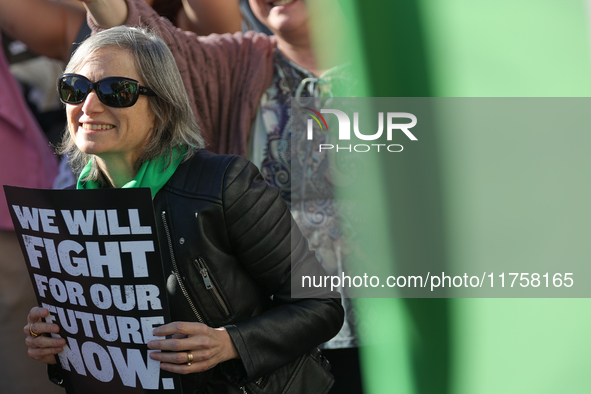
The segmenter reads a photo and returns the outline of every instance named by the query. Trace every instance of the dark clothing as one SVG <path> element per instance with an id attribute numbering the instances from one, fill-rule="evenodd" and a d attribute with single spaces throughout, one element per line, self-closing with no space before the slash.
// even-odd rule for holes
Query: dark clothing
<path id="1" fill-rule="evenodd" d="M 165 272 L 167 277 L 172 321 L 201 321 L 212 327 L 225 326 L 240 355 L 242 368 L 237 368 L 232 361 L 221 367 L 228 379 L 239 383 L 245 379 L 251 380 L 259 378 L 290 362 L 331 338 L 339 331 L 343 321 L 343 311 L 338 294 L 314 288 L 307 296 L 316 298 L 291 298 L 291 281 L 302 275 L 323 275 L 324 271 L 294 222 L 277 189 L 267 184 L 252 163 L 238 156 L 215 155 L 202 149 L 190 160 L 180 165 L 173 176 L 154 198 L 154 204 Z"/>
<path id="2" fill-rule="evenodd" d="M 277 383 L 268 375 L 311 351 L 315 361 L 319 357 L 314 348 L 333 337 L 341 328 L 344 316 L 339 293 L 313 287 L 306 298 L 291 298 L 292 282 L 304 275 L 325 275 L 323 269 L 293 220 L 277 188 L 267 185 L 254 164 L 238 156 L 217 155 L 205 150 L 198 150 L 191 159 L 181 164 L 166 184 L 154 197 L 154 207 L 164 272 L 167 277 L 167 292 L 172 321 L 200 322 L 212 327 L 225 327 L 238 351 L 241 360 L 229 360 L 206 372 L 180 376 L 184 393 L 243 393 L 241 387 L 247 382 L 262 379 Z M 61 380 L 55 366 L 49 366 L 50 378 L 57 383 Z M 314 387 L 315 372 L 305 376 L 308 386 Z M 318 393 L 326 393 L 323 381 L 318 383 Z M 307 388 L 305 394 L 317 393 Z M 308 356 L 306 366 L 313 364 Z"/>
<path id="3" fill-rule="evenodd" d="M 363 393 L 363 387 L 361 377 L 359 348 L 354 347 L 352 348 L 326 349 L 323 350 L 324 355 L 330 360 L 332 366 L 331 371 L 335 379 L 335 383 L 329 394 L 359 394 Z"/>

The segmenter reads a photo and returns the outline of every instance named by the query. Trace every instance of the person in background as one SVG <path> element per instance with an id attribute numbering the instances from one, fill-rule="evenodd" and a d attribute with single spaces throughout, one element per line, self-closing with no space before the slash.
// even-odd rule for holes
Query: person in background
<path id="1" fill-rule="evenodd" d="M 30 100 L 35 115 L 52 144 L 58 143 L 65 127 L 65 116 L 55 93 L 55 80 L 79 44 L 90 35 L 91 31 L 86 22 L 86 11 L 82 3 L 76 0 L 2 0 L 0 4 L 0 25 L 5 32 L 13 38 L 12 45 L 16 50 L 32 53 L 36 58 L 10 66 L 11 70 L 22 85 L 36 93 L 28 95 L 36 99 L 41 97 L 46 107 L 52 106 L 47 110 L 33 104 L 39 100 Z M 240 26 L 240 17 L 237 3 L 215 6 L 221 14 L 213 15 L 210 8 L 196 9 L 205 15 L 211 13 L 213 17 L 197 20 L 196 11 L 190 7 L 186 0 L 144 0 L 160 14 L 182 29 L 200 34 L 222 33 Z M 61 159 L 58 175 L 52 188 L 60 189 L 75 183 L 76 175 L 72 173 L 67 157 Z M 59 105 L 53 111 L 53 104 Z"/>
<path id="2" fill-rule="evenodd" d="M 79 1 L 73 0 L 2 0 L 0 4 L 0 25 L 7 34 L 23 43 L 34 53 L 67 63 L 73 51 L 91 32 L 86 26 L 86 12 Z M 145 0 L 150 6 L 184 30 L 195 31 L 191 28 L 199 29 L 198 34 L 224 33 L 240 25 L 239 15 L 236 16 L 231 5 L 217 10 L 233 16 L 234 22 L 226 22 L 233 17 L 210 18 L 210 22 L 203 20 L 197 22 L 196 11 L 190 7 L 186 0 Z M 196 9 L 205 14 L 207 10 Z"/>
<path id="3" fill-rule="evenodd" d="M 248 0 L 239 0 L 240 6 L 240 11 L 242 22 L 242 31 L 243 33 L 250 30 L 267 34 L 268 35 L 272 35 L 273 33 L 255 17 L 254 13 L 253 13 Z M 223 0 L 226 1 L 233 1 L 231 0 Z"/>
<path id="4" fill-rule="evenodd" d="M 62 392 L 46 381 L 44 368 L 26 357 L 26 348 L 19 338 L 22 330 L 22 317 L 36 301 L 25 262 L 14 230 L 3 190 L 0 193 L 0 333 L 0 391 L 4 393 L 35 393 L 56 394 Z M 57 160 L 44 135 L 28 108 L 22 95 L 18 84 L 12 76 L 4 52 L 0 50 L 0 185 L 8 185 L 35 188 L 50 188 L 57 171 Z"/>
<path id="5" fill-rule="evenodd" d="M 51 144 L 59 143 L 65 126 L 65 115 L 55 90 L 55 80 L 60 74 L 70 55 L 73 42 L 82 38 L 77 37 L 78 28 L 85 23 L 85 11 L 79 2 L 73 3 L 65 0 L 51 1 L 42 0 L 20 1 L 5 0 L 0 3 L 0 25 L 5 33 L 4 43 L 12 74 L 20 83 L 30 108 Z M 89 28 L 86 34 L 91 34 Z"/>
<path id="6" fill-rule="evenodd" d="M 346 266 L 338 204 L 333 197 L 327 156 L 302 154 L 292 158 L 290 150 L 291 97 L 315 97 L 334 94 L 347 97 L 346 85 L 352 82 L 346 68 L 338 65 L 327 70 L 319 67 L 311 45 L 306 7 L 302 0 L 271 3 L 263 0 L 250 0 L 250 6 L 254 14 L 274 35 L 269 37 L 251 32 L 230 35 L 198 37 L 182 32 L 162 20 L 136 0 L 90 0 L 85 2 L 90 12 L 89 24 L 96 31 L 121 24 L 134 25 L 144 24 L 153 28 L 166 40 L 175 57 L 189 95 L 194 98 L 191 104 L 197 120 L 201 125 L 209 149 L 221 153 L 239 154 L 248 158 L 258 166 L 267 182 L 279 188 L 293 215 L 326 270 L 332 275 L 339 275 Z M 334 392 L 362 393 L 359 364 L 358 343 L 355 327 L 356 316 L 349 299 L 345 299 L 346 321 L 340 333 L 330 342 L 324 345 L 328 359 L 333 363 L 336 380 Z M 203 15 L 210 0 L 187 0 L 200 19 L 209 19 Z M 300 173 L 292 177 L 291 167 L 301 168 Z M 235 0 L 214 2 L 236 4 Z"/>

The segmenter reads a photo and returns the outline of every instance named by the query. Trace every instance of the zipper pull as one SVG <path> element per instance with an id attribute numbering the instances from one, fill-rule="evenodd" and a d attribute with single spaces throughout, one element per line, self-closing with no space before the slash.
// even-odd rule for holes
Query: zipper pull
<path id="1" fill-rule="evenodd" d="M 208 274 L 207 267 L 206 269 L 203 263 L 202 265 L 201 259 L 198 259 L 197 261 L 199 268 L 200 266 L 200 271 L 199 271 L 203 278 L 204 283 L 207 289 L 209 290 L 213 288 L 211 281 Z"/>
<path id="2" fill-rule="evenodd" d="M 200 271 L 201 274 L 203 278 L 206 288 L 207 290 L 212 289 L 213 286 L 212 285 L 206 268 L 202 268 Z"/>

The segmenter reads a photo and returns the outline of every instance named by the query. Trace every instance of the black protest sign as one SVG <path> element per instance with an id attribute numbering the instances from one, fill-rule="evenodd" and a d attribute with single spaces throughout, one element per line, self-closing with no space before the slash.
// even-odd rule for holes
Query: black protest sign
<path id="1" fill-rule="evenodd" d="M 182 393 L 178 375 L 161 370 L 158 362 L 151 359 L 146 344 L 154 338 L 152 329 L 170 321 L 164 275 L 161 262 L 151 197 L 149 189 L 53 190 L 28 189 L 4 186 L 5 192 L 15 229 L 19 238 L 39 305 L 51 311 L 46 321 L 60 325 L 59 335 L 67 340 L 67 345 L 57 357 L 68 393 L 148 393 L 153 392 Z"/>

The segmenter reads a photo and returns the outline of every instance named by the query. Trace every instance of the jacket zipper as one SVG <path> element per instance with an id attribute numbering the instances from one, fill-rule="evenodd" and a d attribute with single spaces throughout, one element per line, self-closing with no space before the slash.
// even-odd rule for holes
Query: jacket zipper
<path id="1" fill-rule="evenodd" d="M 212 292 L 217 302 L 222 308 L 226 316 L 230 315 L 230 312 L 227 306 L 216 287 L 212 283 L 210 275 L 203 259 L 200 257 L 195 260 L 198 267 L 206 288 L 207 290 Z"/>
<path id="2" fill-rule="evenodd" d="M 173 269 L 181 290 L 188 302 L 195 315 L 200 323 L 205 324 L 205 323 L 188 294 L 182 281 L 180 275 L 174 254 L 172 245 L 172 241 L 166 217 L 166 211 L 162 211 L 161 215 L 167 238 Z M 229 311 L 227 307 L 216 288 L 212 284 L 205 264 L 200 257 L 196 261 L 200 268 L 200 272 L 203 278 L 207 290 L 212 290 L 216 298 L 227 314 L 229 315 Z M 245 386 L 241 386 L 243 394 L 249 394 Z M 261 377 L 258 381 L 262 381 Z"/>
<path id="3" fill-rule="evenodd" d="M 174 272 L 181 290 L 188 302 L 195 315 L 200 323 L 205 324 L 205 323 L 187 292 L 185 287 L 181 279 L 180 273 L 177 266 L 176 261 L 173 250 L 172 241 L 166 217 L 166 211 L 162 211 L 161 215 L 165 230 L 167 238 L 168 244 Z"/>

